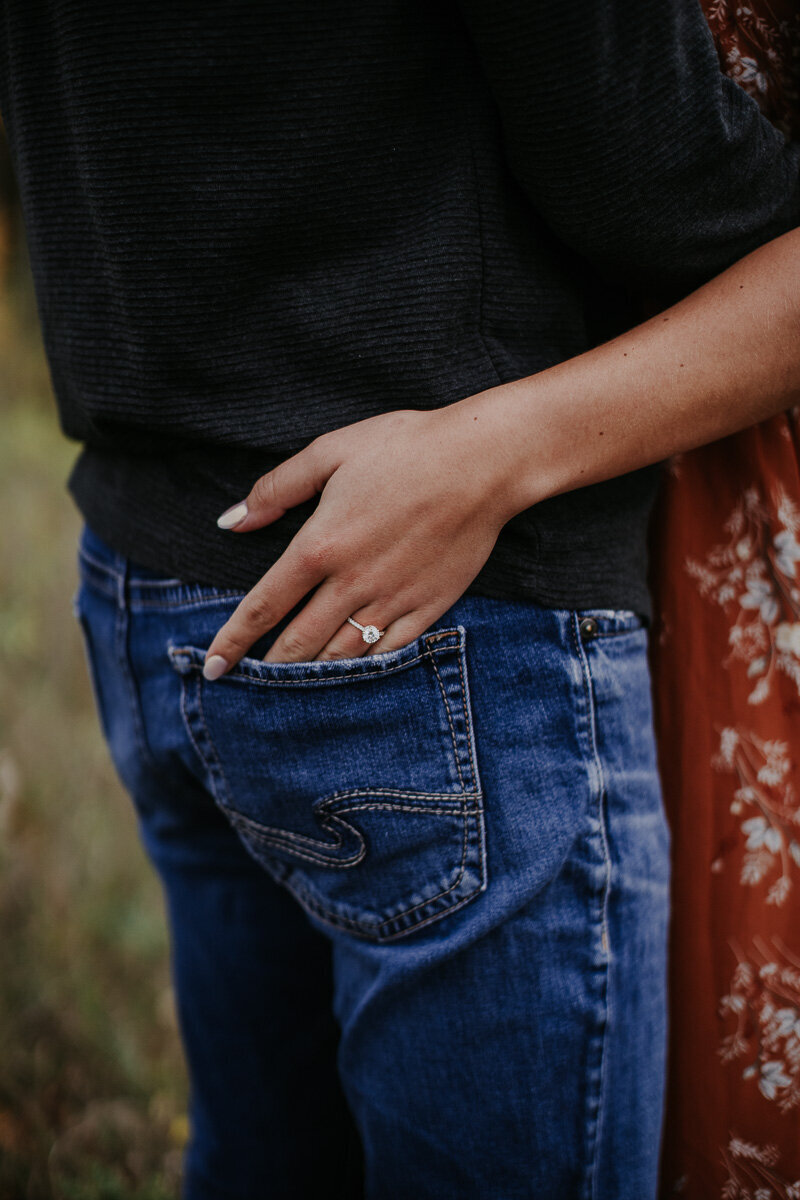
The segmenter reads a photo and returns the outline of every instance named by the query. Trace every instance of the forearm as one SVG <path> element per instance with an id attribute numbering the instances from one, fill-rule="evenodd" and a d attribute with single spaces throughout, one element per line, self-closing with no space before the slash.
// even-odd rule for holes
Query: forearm
<path id="1" fill-rule="evenodd" d="M 756 251 L 670 309 L 612 341 L 539 374 L 481 393 L 462 402 L 464 422 L 495 466 L 509 516 L 558 493 L 610 478 L 725 436 L 800 402 L 800 230 L 795 230 Z"/>

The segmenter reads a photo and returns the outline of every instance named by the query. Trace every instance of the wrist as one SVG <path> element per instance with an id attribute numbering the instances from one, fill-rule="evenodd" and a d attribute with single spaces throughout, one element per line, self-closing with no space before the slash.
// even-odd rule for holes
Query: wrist
<path id="1" fill-rule="evenodd" d="M 468 446 L 467 459 L 478 480 L 486 503 L 493 509 L 500 525 L 559 491 L 555 461 L 547 449 L 546 422 L 540 410 L 543 389 L 535 382 L 537 377 L 532 376 L 492 388 L 464 399 L 446 409 L 457 418 Z"/>

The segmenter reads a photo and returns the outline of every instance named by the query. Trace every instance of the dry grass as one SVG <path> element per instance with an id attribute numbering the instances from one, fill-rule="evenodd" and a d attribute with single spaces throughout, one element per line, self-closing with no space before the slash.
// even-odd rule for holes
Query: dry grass
<path id="1" fill-rule="evenodd" d="M 39 341 L 26 269 L 12 265 L 0 301 L 0 687 L 0 1200 L 118 1200 L 165 1200 L 176 1195 L 180 1147 L 185 1137 L 185 1084 L 168 978 L 166 938 L 160 892 L 139 848 L 131 807 L 114 775 L 100 736 L 71 602 L 76 580 L 74 560 L 79 518 L 63 486 L 76 449 L 60 436 Z"/>

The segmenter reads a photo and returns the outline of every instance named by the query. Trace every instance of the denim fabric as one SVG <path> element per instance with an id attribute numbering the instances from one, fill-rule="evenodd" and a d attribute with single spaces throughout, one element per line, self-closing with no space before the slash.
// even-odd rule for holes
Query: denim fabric
<path id="1" fill-rule="evenodd" d="M 165 885 L 181 1024 L 192 1081 L 192 1138 L 186 1157 L 187 1200 L 251 1200 L 365 1196 L 372 1200 L 644 1200 L 655 1195 L 663 1089 L 668 842 L 655 766 L 645 628 L 633 612 L 572 612 L 466 595 L 411 646 L 373 656 L 330 663 L 267 664 L 260 660 L 276 629 L 225 678 L 210 684 L 201 675 L 204 650 L 241 595 L 167 579 L 129 562 L 86 530 L 81 547 L 81 585 L 76 599 L 104 730 L 121 777 L 136 803 L 144 843 Z"/>

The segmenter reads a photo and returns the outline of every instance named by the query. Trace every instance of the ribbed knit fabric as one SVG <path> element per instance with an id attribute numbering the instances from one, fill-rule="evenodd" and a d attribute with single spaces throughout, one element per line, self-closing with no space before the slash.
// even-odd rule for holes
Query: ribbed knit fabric
<path id="1" fill-rule="evenodd" d="M 683 292 L 798 220 L 798 155 L 761 117 L 755 104 L 722 75 L 697 0 L 461 0 L 325 0 L 225 0 L 3 0 L 0 30 L 0 97 L 22 195 L 44 335 L 63 429 L 87 445 L 72 478 L 73 493 L 94 530 L 124 554 L 183 579 L 246 588 L 280 555 L 307 508 L 258 533 L 236 538 L 216 530 L 215 516 L 247 493 L 258 475 L 323 431 L 398 407 L 433 408 L 540 370 L 588 347 L 631 322 L 628 288 Z M 562 606 L 647 608 L 644 537 L 656 472 L 648 470 L 546 502 L 509 523 L 473 590 Z"/>

